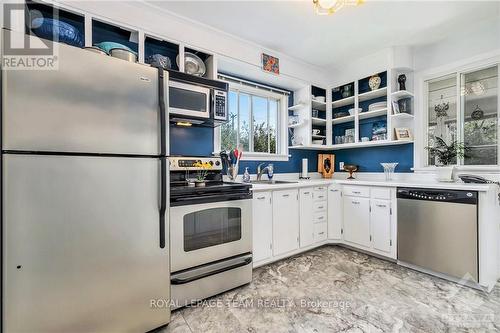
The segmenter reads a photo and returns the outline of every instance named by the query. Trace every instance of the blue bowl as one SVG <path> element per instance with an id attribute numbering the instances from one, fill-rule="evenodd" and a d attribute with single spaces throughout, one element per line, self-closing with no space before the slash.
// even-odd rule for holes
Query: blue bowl
<path id="1" fill-rule="evenodd" d="M 129 51 L 133 53 L 137 56 L 137 55 L 138 54 L 128 47 L 122 44 L 116 42 L 112 42 L 106 41 L 107 42 L 102 42 L 94 44 L 94 46 L 99 48 L 105 52 L 109 55 L 111 50 L 114 49 L 123 49 Z"/>
<path id="2" fill-rule="evenodd" d="M 64 43 L 74 46 L 80 47 L 84 47 L 84 42 L 83 37 L 77 28 L 76 28 L 70 24 L 58 20 L 45 18 L 36 18 L 32 20 L 31 26 L 37 28 L 32 28 L 33 33 L 37 36 L 41 38 L 58 41 Z"/>

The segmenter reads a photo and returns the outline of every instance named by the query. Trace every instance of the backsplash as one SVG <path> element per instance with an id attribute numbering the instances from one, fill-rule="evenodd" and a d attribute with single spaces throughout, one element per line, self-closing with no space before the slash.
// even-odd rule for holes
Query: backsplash
<path id="1" fill-rule="evenodd" d="M 339 171 L 339 162 L 342 161 L 347 164 L 354 164 L 359 165 L 359 172 L 383 172 L 380 162 L 399 162 L 395 172 L 412 172 L 413 162 L 413 144 L 403 144 L 405 145 L 386 146 L 363 148 L 340 150 L 334 152 L 336 161 L 335 166 L 335 171 Z M 211 156 L 214 150 L 213 145 L 213 129 L 208 127 L 182 127 L 170 125 L 170 155 L 199 156 Z M 297 173 L 301 171 L 301 162 L 302 158 L 309 158 L 309 163 L 308 168 L 311 173 L 317 171 L 317 155 L 320 153 L 328 153 L 324 151 L 289 149 L 289 153 L 291 156 L 288 162 L 263 161 L 240 161 L 239 174 L 244 173 L 245 167 L 249 167 L 249 173 L 256 173 L 256 168 L 259 163 L 273 163 L 277 173 Z"/>

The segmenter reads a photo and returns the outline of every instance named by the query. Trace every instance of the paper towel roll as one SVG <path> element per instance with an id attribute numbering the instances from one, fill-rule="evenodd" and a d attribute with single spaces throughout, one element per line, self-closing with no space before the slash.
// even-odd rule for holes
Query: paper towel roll
<path id="1" fill-rule="evenodd" d="M 301 177 L 303 178 L 307 178 L 308 176 L 308 160 L 307 158 L 303 158 L 302 161 L 302 170 Z"/>

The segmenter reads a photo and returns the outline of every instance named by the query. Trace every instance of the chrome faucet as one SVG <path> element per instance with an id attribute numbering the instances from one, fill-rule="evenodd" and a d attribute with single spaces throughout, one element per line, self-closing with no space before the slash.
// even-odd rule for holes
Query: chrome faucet
<path id="1" fill-rule="evenodd" d="M 260 181 L 263 173 L 267 171 L 269 171 L 269 166 L 267 166 L 262 169 L 261 170 L 261 166 L 265 164 L 266 163 L 260 163 L 257 167 L 257 181 Z"/>

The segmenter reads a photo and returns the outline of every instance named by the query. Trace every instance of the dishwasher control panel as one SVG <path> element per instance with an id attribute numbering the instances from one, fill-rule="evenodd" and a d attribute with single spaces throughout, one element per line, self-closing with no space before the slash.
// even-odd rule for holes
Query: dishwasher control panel
<path id="1" fill-rule="evenodd" d="M 397 198 L 419 200 L 437 201 L 446 202 L 464 203 L 473 204 L 477 204 L 478 193 L 475 191 L 444 190 L 438 189 L 410 188 L 409 188 L 397 188 Z"/>

